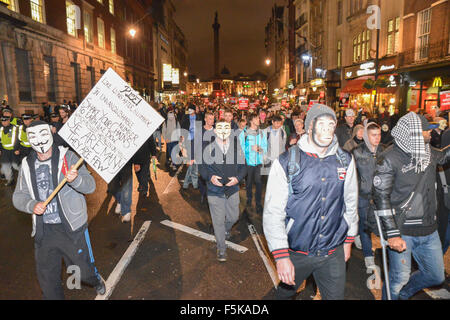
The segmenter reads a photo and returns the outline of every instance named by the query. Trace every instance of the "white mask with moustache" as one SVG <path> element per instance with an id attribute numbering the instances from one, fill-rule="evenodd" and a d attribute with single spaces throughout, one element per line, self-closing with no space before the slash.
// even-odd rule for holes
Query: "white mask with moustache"
<path id="1" fill-rule="evenodd" d="M 53 138 L 51 130 L 49 124 L 40 124 L 26 129 L 26 134 L 27 132 L 29 142 L 34 150 L 39 153 L 46 153 L 50 149 L 53 144 Z"/>

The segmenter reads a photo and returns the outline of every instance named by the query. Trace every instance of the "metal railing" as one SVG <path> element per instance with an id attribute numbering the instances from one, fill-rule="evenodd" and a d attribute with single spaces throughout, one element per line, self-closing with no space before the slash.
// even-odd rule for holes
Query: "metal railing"
<path id="1" fill-rule="evenodd" d="M 425 63 L 429 61 L 433 61 L 443 59 L 449 56 L 449 38 L 441 41 L 432 43 L 426 46 L 418 47 L 408 50 L 399 53 L 399 67 L 417 63 Z"/>

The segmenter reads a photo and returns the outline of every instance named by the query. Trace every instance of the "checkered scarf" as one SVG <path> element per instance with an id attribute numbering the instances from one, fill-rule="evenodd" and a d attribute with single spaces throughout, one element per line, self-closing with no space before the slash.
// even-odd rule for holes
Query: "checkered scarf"
<path id="1" fill-rule="evenodd" d="M 403 166 L 402 171 L 405 173 L 414 168 L 416 173 L 424 172 L 430 163 L 431 155 L 430 145 L 425 143 L 422 132 L 422 126 L 421 121 L 417 114 L 413 112 L 409 112 L 408 114 L 399 119 L 397 125 L 393 128 L 391 133 L 394 138 L 396 144 L 405 152 L 411 155 L 411 160 L 410 164 Z"/>

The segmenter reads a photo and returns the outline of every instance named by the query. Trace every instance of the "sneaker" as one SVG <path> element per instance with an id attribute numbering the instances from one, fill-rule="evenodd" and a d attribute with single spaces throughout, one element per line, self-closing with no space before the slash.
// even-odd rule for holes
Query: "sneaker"
<path id="1" fill-rule="evenodd" d="M 101 276 L 100 277 L 100 282 L 95 288 L 98 295 L 104 295 L 106 292 L 106 286 L 105 282 Z"/>
<path id="2" fill-rule="evenodd" d="M 221 262 L 223 262 L 227 261 L 227 257 L 226 250 L 217 250 L 217 260 Z"/>
<path id="3" fill-rule="evenodd" d="M 356 248 L 361 250 L 362 249 L 362 245 L 361 240 L 359 235 L 355 237 L 355 239 L 354 243 L 356 247 Z"/>
<path id="4" fill-rule="evenodd" d="M 365 257 L 365 265 L 367 269 L 372 268 L 376 267 L 375 266 L 375 264 L 374 257 L 372 256 L 368 256 L 370 257 Z"/>
<path id="5" fill-rule="evenodd" d="M 128 213 L 121 217 L 121 221 L 122 223 L 129 222 L 131 219 L 131 212 Z"/>
<path id="6" fill-rule="evenodd" d="M 117 203 L 115 210 L 116 215 L 117 214 L 120 214 L 121 212 L 121 207 L 120 203 Z"/>

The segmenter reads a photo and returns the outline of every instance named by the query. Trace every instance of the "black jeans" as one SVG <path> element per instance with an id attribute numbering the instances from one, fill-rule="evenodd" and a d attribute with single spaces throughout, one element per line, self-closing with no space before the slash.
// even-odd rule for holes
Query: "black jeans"
<path id="1" fill-rule="evenodd" d="M 290 251 L 290 257 L 295 269 L 295 286 L 290 286 L 281 282 L 276 292 L 276 300 L 287 300 L 294 296 L 299 286 L 312 274 L 318 287 L 323 300 L 344 300 L 344 293 L 346 277 L 346 266 L 343 245 L 340 245 L 333 254 L 325 257 L 320 257 L 308 256 Z"/>
<path id="2" fill-rule="evenodd" d="M 141 164 L 141 168 L 139 172 L 136 173 L 137 178 L 139 183 L 138 191 L 143 192 L 148 192 L 150 175 L 150 157 L 146 158 L 143 164 Z"/>
<path id="3" fill-rule="evenodd" d="M 262 193 L 262 188 L 261 169 L 261 165 L 255 166 L 251 166 L 247 165 L 246 191 L 247 193 L 247 204 L 251 204 L 252 200 L 252 195 L 253 183 L 255 184 L 256 188 L 255 194 L 255 198 L 256 206 L 258 207 L 262 207 L 261 203 Z"/>
<path id="4" fill-rule="evenodd" d="M 35 256 L 37 276 L 45 300 L 60 300 L 64 299 L 64 291 L 61 282 L 61 274 L 62 260 L 63 258 L 67 266 L 72 265 L 78 266 L 80 270 L 81 281 L 91 286 L 97 286 L 100 282 L 100 277 L 94 264 L 94 259 L 90 242 L 87 228 L 82 229 L 69 236 L 61 224 L 52 225 L 44 224 L 44 235 L 42 240 L 35 243 Z"/>

